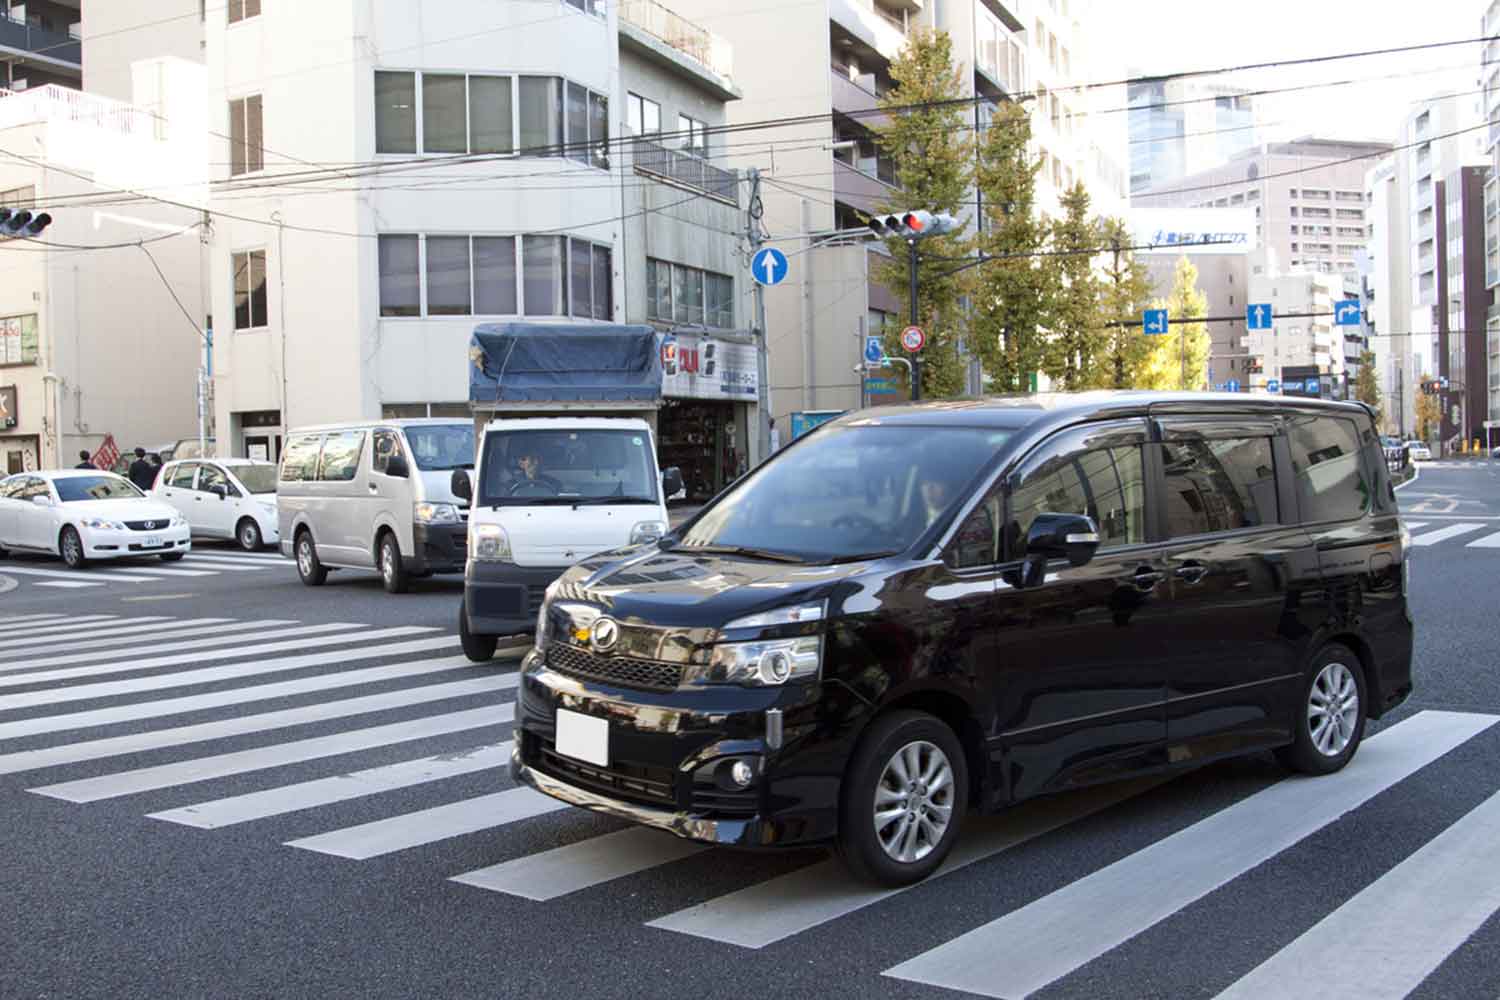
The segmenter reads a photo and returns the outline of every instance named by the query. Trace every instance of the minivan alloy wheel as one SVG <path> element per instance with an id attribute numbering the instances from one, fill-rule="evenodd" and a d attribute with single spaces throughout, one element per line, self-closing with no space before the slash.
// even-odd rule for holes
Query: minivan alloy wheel
<path id="1" fill-rule="evenodd" d="M 309 576 L 313 573 L 312 554 L 311 542 L 304 537 L 297 545 L 297 558 L 298 568 L 304 576 Z"/>
<path id="2" fill-rule="evenodd" d="M 1359 717 L 1359 694 L 1357 682 L 1347 665 L 1335 661 L 1324 666 L 1311 686 L 1307 709 L 1307 722 L 1313 744 L 1320 753 L 1329 757 L 1335 757 L 1342 753 L 1354 735 Z"/>
<path id="3" fill-rule="evenodd" d="M 931 742 L 920 740 L 905 744 L 887 761 L 876 789 L 873 818 L 876 836 L 887 855 L 898 862 L 909 863 L 922 860 L 938 845 L 952 820 L 954 799 L 954 777 L 951 764 L 943 750 Z"/>

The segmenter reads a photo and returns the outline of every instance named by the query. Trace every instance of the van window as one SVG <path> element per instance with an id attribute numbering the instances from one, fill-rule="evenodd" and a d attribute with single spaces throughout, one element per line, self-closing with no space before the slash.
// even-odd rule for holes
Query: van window
<path id="1" fill-rule="evenodd" d="M 579 499 L 610 499 L 614 502 L 656 504 L 659 492 L 649 436 L 643 432 L 598 429 L 492 431 L 486 434 L 482 481 L 477 505 L 545 505 L 551 503 L 574 503 Z"/>
<path id="2" fill-rule="evenodd" d="M 1145 542 L 1145 495 L 1142 447 L 1123 446 L 1047 455 L 1021 474 L 1019 484 L 1012 490 L 1009 553 L 1011 559 L 1025 556 L 1025 540 L 1033 519 L 1040 513 L 1080 514 L 1092 517 L 1099 529 L 1101 549 Z"/>
<path id="3" fill-rule="evenodd" d="M 396 432 L 388 430 L 376 430 L 373 435 L 372 466 L 373 471 L 382 474 L 386 474 L 391 458 L 403 455 L 399 436 Z"/>
<path id="4" fill-rule="evenodd" d="M 1352 420 L 1333 416 L 1295 416 L 1290 420 L 1289 437 L 1295 484 L 1303 522 L 1309 523 L 1360 517 L 1371 506 L 1372 488 L 1362 464 L 1357 434 Z"/>
<path id="5" fill-rule="evenodd" d="M 183 489 L 193 489 L 194 477 L 197 467 L 196 463 L 184 462 L 175 466 L 166 482 L 167 486 Z"/>
<path id="6" fill-rule="evenodd" d="M 1165 476 L 1165 497 L 1168 538 L 1173 538 L 1252 527 L 1278 522 L 1275 474 L 1271 438 L 1246 438 L 1169 441 L 1161 445 Z"/>
<path id="7" fill-rule="evenodd" d="M 475 460 L 475 434 L 472 424 L 454 425 L 418 425 L 405 427 L 405 432 L 413 457 L 418 468 L 425 471 L 446 471 L 458 468 L 472 468 Z"/>
<path id="8" fill-rule="evenodd" d="M 322 439 L 320 435 L 314 434 L 294 438 L 288 443 L 283 452 L 280 479 L 285 482 L 308 481 L 314 480 Z"/>
<path id="9" fill-rule="evenodd" d="M 321 481 L 349 481 L 355 478 L 365 437 L 365 431 L 346 431 L 328 434 L 325 438 L 317 478 Z"/>

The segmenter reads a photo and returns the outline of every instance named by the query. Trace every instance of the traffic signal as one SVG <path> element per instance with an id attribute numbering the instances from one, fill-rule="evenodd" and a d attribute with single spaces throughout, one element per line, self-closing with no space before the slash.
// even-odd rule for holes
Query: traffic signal
<path id="1" fill-rule="evenodd" d="M 21 237 L 36 237 L 52 222 L 52 217 L 46 212 L 34 213 L 23 209 L 12 209 L 0 207 L 0 236 Z"/>
<path id="2" fill-rule="evenodd" d="M 944 213 L 933 213 L 922 210 L 915 210 L 897 214 L 873 216 L 869 222 L 869 227 L 875 235 L 883 237 L 898 237 L 908 239 L 915 239 L 954 232 L 959 226 L 959 222 L 954 216 Z"/>

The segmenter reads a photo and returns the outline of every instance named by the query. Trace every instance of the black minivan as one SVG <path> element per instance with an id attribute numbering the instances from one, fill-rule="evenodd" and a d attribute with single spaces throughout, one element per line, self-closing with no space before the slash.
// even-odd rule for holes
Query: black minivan
<path id="1" fill-rule="evenodd" d="M 1269 749 L 1295 771 L 1333 773 L 1356 753 L 1364 727 L 1410 694 L 1413 629 L 1407 604 L 1406 541 L 1371 410 L 1359 404 L 1245 395 L 1124 392 L 927 403 L 846 414 L 790 444 L 661 541 L 600 555 L 570 569 L 550 587 L 519 682 L 512 773 L 517 780 L 564 801 L 711 843 L 763 848 L 831 842 L 858 876 L 897 886 L 929 875 L 952 849 L 966 810 L 994 811 L 1037 795 Z"/>

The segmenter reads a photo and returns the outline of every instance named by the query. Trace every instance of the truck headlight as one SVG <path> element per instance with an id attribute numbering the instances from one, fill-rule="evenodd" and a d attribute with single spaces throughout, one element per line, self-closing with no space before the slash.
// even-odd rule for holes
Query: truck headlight
<path id="1" fill-rule="evenodd" d="M 432 524 L 457 523 L 459 519 L 456 506 L 448 503 L 421 502 L 414 505 L 414 514 L 416 522 Z"/>
<path id="2" fill-rule="evenodd" d="M 512 552 L 507 533 L 499 524 L 485 524 L 475 525 L 471 524 L 469 551 L 472 558 L 483 561 L 511 561 Z"/>
<path id="3" fill-rule="evenodd" d="M 817 679 L 821 668 L 822 636 L 805 636 L 796 638 L 737 643 L 722 643 L 713 647 L 709 664 L 689 666 L 683 679 L 689 684 L 731 684 L 745 686 L 780 686 L 787 683 Z"/>
<path id="4" fill-rule="evenodd" d="M 651 543 L 658 540 L 665 534 L 666 525 L 656 520 L 638 522 L 632 528 L 629 541 L 631 545 Z"/>

